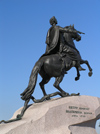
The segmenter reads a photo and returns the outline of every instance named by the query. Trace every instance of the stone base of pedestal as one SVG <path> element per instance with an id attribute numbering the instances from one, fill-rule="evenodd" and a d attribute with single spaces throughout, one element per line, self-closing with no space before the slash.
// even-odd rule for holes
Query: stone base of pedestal
<path id="1" fill-rule="evenodd" d="M 96 134 L 95 125 L 96 121 L 100 118 L 100 98 L 88 96 L 71 96 L 73 97 L 58 98 L 47 101 L 41 103 L 33 104 L 27 109 L 22 119 L 18 121 L 6 124 L 0 124 L 0 134 Z M 17 114 L 19 114 L 20 113 L 22 108 L 21 108 L 15 112 L 13 117 L 11 118 L 15 118 Z"/>

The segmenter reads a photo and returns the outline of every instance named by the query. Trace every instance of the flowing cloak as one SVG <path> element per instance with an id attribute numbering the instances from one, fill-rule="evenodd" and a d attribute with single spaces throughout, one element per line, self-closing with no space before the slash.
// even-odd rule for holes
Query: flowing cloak
<path id="1" fill-rule="evenodd" d="M 64 54 L 65 55 L 69 58 L 74 61 L 81 60 L 81 58 L 80 54 L 77 49 L 71 47 L 71 45 L 67 44 L 69 43 L 63 42 L 63 40 L 61 36 L 62 34 L 60 32 L 60 28 L 62 27 L 58 26 L 54 25 L 56 26 L 52 26 L 48 31 L 46 39 L 46 43 L 47 45 L 45 53 L 41 56 L 41 57 L 53 54 L 57 54 L 55 53 L 59 52 L 60 48 L 60 44 L 63 44 L 62 56 Z"/>
<path id="2" fill-rule="evenodd" d="M 42 55 L 42 57 L 48 55 L 53 54 L 57 54 L 55 53 L 59 52 L 60 43 L 59 42 L 59 26 L 52 26 L 48 31 L 46 39 L 46 43 L 47 45 L 46 49 L 45 54 Z"/>

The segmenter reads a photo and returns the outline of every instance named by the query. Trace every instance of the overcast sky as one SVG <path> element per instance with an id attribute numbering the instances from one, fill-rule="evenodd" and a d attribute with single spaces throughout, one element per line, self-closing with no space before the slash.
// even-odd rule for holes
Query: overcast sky
<path id="1" fill-rule="evenodd" d="M 80 92 L 81 95 L 85 95 L 97 97 L 100 97 L 100 38 L 100 0 L 35 0 L 0 0 L 0 58 L 0 120 L 4 119 L 6 120 L 12 117 L 13 113 L 18 109 L 23 106 L 24 102 L 21 100 L 20 95 L 28 85 L 29 77 L 32 69 L 35 63 L 39 58 L 45 51 L 46 47 L 45 41 L 47 32 L 50 27 L 49 20 L 52 16 L 56 17 L 58 21 L 58 25 L 63 27 L 74 24 L 76 29 L 85 33 L 85 35 L 82 35 L 82 38 L 80 42 L 75 42 L 76 47 L 80 52 L 81 56 L 84 60 L 87 59 L 93 69 L 93 76 L 88 78 L 88 69 L 86 65 L 82 65 L 82 67 L 86 68 L 86 72 L 80 72 L 81 74 L 80 80 L 76 82 L 74 79 L 76 75 L 76 71 L 73 67 L 64 78 L 60 86 L 67 92 L 72 93 L 76 93 Z M 38 84 L 41 80 L 41 77 L 39 75 L 35 91 L 33 95 L 38 99 L 42 97 L 43 95 L 40 88 Z M 54 78 L 45 86 L 47 93 L 52 93 L 57 91 L 53 86 Z M 100 134 L 100 130 L 98 127 L 97 130 Z"/>

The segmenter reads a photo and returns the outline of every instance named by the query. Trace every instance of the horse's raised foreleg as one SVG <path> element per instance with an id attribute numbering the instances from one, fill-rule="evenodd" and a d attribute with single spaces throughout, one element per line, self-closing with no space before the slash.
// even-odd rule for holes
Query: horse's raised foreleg
<path id="1" fill-rule="evenodd" d="M 88 75 L 91 76 L 92 76 L 92 68 L 90 66 L 88 61 L 86 60 L 82 60 L 81 59 L 80 64 L 86 64 L 89 70 L 89 71 Z"/>
<path id="2" fill-rule="evenodd" d="M 78 67 L 75 67 L 77 71 L 77 77 L 75 77 L 75 81 L 79 80 L 80 76 L 79 69 Z"/>
<path id="3" fill-rule="evenodd" d="M 70 95 L 64 91 L 64 89 L 63 91 L 59 85 L 63 79 L 64 75 L 59 76 L 61 77 L 56 77 L 55 81 L 56 82 L 52 85 L 59 90 L 62 94 L 62 96 L 63 96 Z"/>

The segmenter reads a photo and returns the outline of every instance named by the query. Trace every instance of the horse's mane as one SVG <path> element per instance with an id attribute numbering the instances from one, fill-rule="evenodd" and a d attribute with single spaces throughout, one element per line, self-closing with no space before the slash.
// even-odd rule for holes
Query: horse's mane
<path id="1" fill-rule="evenodd" d="M 74 29 L 74 25 L 70 25 L 68 26 L 63 27 L 69 29 Z"/>
<path id="2" fill-rule="evenodd" d="M 65 26 L 65 28 L 70 28 L 72 26 Z"/>

